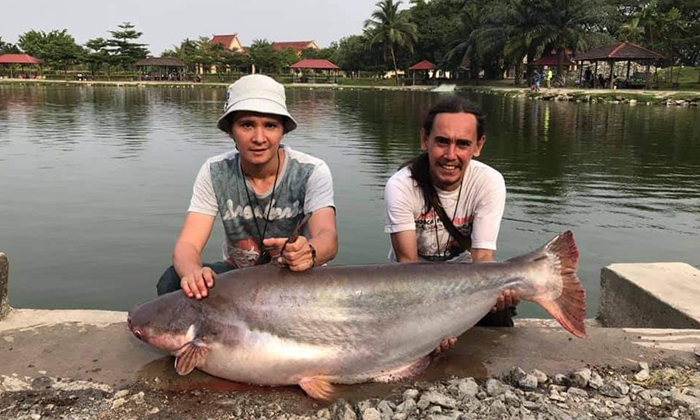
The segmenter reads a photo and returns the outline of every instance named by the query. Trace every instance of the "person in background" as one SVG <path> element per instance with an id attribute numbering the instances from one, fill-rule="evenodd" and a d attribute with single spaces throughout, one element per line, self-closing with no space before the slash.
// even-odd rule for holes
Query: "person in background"
<path id="1" fill-rule="evenodd" d="M 197 175 L 187 216 L 173 252 L 173 265 L 163 274 L 157 285 L 158 295 L 182 289 L 188 297 L 202 299 L 215 284 L 216 275 L 235 269 L 268 263 L 273 257 L 293 271 L 304 271 L 325 263 L 335 257 L 338 247 L 332 179 L 328 166 L 321 160 L 295 150 L 281 143 L 285 134 L 295 129 L 297 124 L 286 108 L 284 87 L 265 75 L 249 75 L 238 80 L 228 88 L 224 112 L 217 122 L 218 128 L 227 133 L 235 143 L 235 149 L 207 160 Z M 201 255 L 213 229 L 217 215 L 221 217 L 224 227 L 223 262 L 203 263 Z M 306 215 L 310 215 L 304 233 L 293 242 L 287 243 L 288 239 Z"/>
<path id="2" fill-rule="evenodd" d="M 384 203 L 385 230 L 391 237 L 390 260 L 405 263 L 421 261 L 450 261 L 486 263 L 495 261 L 496 244 L 505 204 L 506 189 L 504 179 L 498 171 L 481 162 L 472 159 L 480 156 L 486 140 L 486 116 L 477 105 L 459 96 L 454 96 L 439 101 L 427 114 L 420 134 L 422 153 L 400 168 L 388 181 L 385 188 Z M 499 299 L 491 314 L 481 321 L 481 325 L 512 325 L 513 308 L 520 302 L 520 296 L 513 290 L 507 290 Z"/>
<path id="3" fill-rule="evenodd" d="M 591 67 L 587 67 L 585 71 L 585 76 L 586 86 L 592 88 L 593 86 L 593 73 L 590 68 Z"/>

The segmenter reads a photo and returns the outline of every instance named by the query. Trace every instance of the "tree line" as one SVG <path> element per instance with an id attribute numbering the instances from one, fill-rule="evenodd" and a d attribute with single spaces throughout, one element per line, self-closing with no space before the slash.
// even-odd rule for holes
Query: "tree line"
<path id="1" fill-rule="evenodd" d="M 115 30 L 109 31 L 111 37 L 107 39 L 101 37 L 89 40 L 84 46 L 77 44 L 73 36 L 67 33 L 66 29 L 47 32 L 43 31 L 31 30 L 20 35 L 16 45 L 4 42 L 0 39 L 0 54 L 9 53 L 26 53 L 43 60 L 47 66 L 57 70 L 65 70 L 76 65 L 80 65 L 94 73 L 101 71 L 109 73 L 110 69 L 131 70 L 135 62 L 146 57 L 149 53 L 145 44 L 136 42 L 144 33 L 135 30 L 131 23 L 125 22 Z"/>
<path id="2" fill-rule="evenodd" d="M 566 51 L 573 54 L 619 41 L 629 41 L 658 52 L 666 57 L 668 65 L 700 66 L 700 3 L 696 0 L 433 0 L 411 0 L 408 8 L 402 11 L 397 8 L 400 1 L 384 0 L 377 4 L 378 8 L 366 23 L 363 34 L 344 38 L 339 42 L 337 60 L 344 69 L 368 69 L 382 65 L 387 68 L 387 55 L 395 62 L 394 67 L 404 69 L 421 60 L 428 59 L 440 69 L 456 72 L 468 67 L 470 77 L 476 77 L 483 72 L 488 79 L 500 79 L 507 69 L 515 68 L 516 84 L 523 73 L 523 63 L 530 63 L 549 50 L 559 53 L 558 73 L 562 73 Z"/>
<path id="3" fill-rule="evenodd" d="M 516 84 L 528 68 L 523 63 L 532 62 L 546 52 L 551 51 L 576 53 L 617 41 L 629 41 L 661 53 L 670 65 L 700 66 L 700 1 L 694 0 L 412 0 L 407 4 L 393 0 L 381 0 L 364 24 L 362 34 L 347 36 L 321 50 L 308 49 L 302 52 L 301 58 L 327 58 L 351 75 L 360 72 L 382 74 L 389 70 L 400 71 L 421 60 L 429 60 L 439 69 L 468 77 L 477 77 L 481 74 L 490 79 L 502 78 L 507 69 L 515 68 Z M 146 45 L 137 42 L 142 34 L 127 22 L 110 32 L 111 38 L 94 38 L 80 47 L 66 30 L 46 32 L 32 30 L 20 36 L 16 45 L 0 41 L 0 53 L 23 51 L 42 59 L 51 67 L 62 69 L 77 65 L 94 72 L 108 72 L 112 69 L 131 70 L 135 62 L 149 54 Z M 256 39 L 245 53 L 228 51 L 219 45 L 214 45 L 208 36 L 194 40 L 186 39 L 161 55 L 182 59 L 191 71 L 207 71 L 213 66 L 230 71 L 247 72 L 253 64 L 260 72 L 278 73 L 300 59 L 293 50 L 275 51 L 270 40 Z M 561 54 L 558 72 L 563 70 L 563 54 Z"/>
<path id="4" fill-rule="evenodd" d="M 337 47 L 333 44 L 328 48 L 320 49 L 308 48 L 302 51 L 300 56 L 291 48 L 281 51 L 277 51 L 271 42 L 266 39 L 255 39 L 246 52 L 232 51 L 225 49 L 221 44 L 212 44 L 212 39 L 208 37 L 200 37 L 196 40 L 185 39 L 177 46 L 163 52 L 162 56 L 177 58 L 186 63 L 189 71 L 194 72 L 200 71 L 207 72 L 213 67 L 220 69 L 227 69 L 231 71 L 246 72 L 254 65 L 257 71 L 265 73 L 278 73 L 304 58 L 323 58 L 332 60 Z"/>

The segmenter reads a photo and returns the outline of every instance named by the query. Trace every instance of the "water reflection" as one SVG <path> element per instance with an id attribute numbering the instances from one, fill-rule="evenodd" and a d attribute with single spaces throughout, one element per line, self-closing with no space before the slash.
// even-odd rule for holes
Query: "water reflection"
<path id="1" fill-rule="evenodd" d="M 14 306 L 125 309 L 154 295 L 154 282 L 165 268 L 186 210 L 194 178 L 204 159 L 232 148 L 231 140 L 214 126 L 225 100 L 224 88 L 140 88 L 0 86 L 0 228 L 0 251 L 8 253 L 12 262 L 11 298 Z M 700 127 L 698 109 L 536 101 L 467 94 L 488 112 L 488 140 L 481 159 L 503 173 L 509 191 L 497 256 L 503 260 L 539 246 L 562 230 L 573 229 L 582 253 L 580 274 L 589 292 L 590 315 L 596 311 L 600 267 L 615 262 L 683 261 L 700 266 L 696 233 L 700 228 Z M 344 264 L 387 261 L 388 239 L 383 232 L 382 201 L 384 183 L 400 164 L 420 151 L 419 130 L 424 113 L 442 96 L 426 92 L 288 89 L 288 104 L 300 127 L 284 138 L 288 145 L 326 160 L 334 175 L 341 247 L 336 263 Z M 221 233 L 217 226 L 204 258 L 218 259 Z M 523 307 L 525 315 L 543 315 L 538 309 Z"/>

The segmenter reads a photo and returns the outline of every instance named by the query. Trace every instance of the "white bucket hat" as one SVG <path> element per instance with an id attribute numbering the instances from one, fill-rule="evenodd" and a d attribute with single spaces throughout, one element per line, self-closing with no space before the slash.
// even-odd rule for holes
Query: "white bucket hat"
<path id="1" fill-rule="evenodd" d="M 217 127 L 221 130 L 228 133 L 230 130 L 230 121 L 228 117 L 234 112 L 239 111 L 249 111 L 267 114 L 279 115 L 284 117 L 284 132 L 285 134 L 295 129 L 298 125 L 289 113 L 286 106 L 286 99 L 284 87 L 273 79 L 264 75 L 255 74 L 244 76 L 228 87 L 226 101 L 224 107 L 224 112 L 217 122 Z"/>

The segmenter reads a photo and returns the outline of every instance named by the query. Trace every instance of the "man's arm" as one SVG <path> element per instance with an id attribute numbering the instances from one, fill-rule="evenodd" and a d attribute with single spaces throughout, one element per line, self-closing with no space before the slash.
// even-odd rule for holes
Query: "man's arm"
<path id="1" fill-rule="evenodd" d="M 303 271 L 311 269 L 314 265 L 310 243 L 316 252 L 316 258 L 315 265 L 319 266 L 331 260 L 336 256 L 338 249 L 338 238 L 336 224 L 335 208 L 329 207 L 325 207 L 314 211 L 308 222 L 309 238 L 300 235 L 295 242 L 286 244 L 288 238 L 269 238 L 264 240 L 263 243 L 266 247 L 280 249 L 284 246 L 284 251 L 279 259 L 279 263 L 288 265 L 292 271 Z"/>
<path id="2" fill-rule="evenodd" d="M 396 258 L 399 263 L 414 262 L 418 262 L 419 260 L 417 248 L 417 239 L 415 230 L 409 230 L 398 232 L 391 234 L 391 242 Z"/>
<path id="3" fill-rule="evenodd" d="M 338 249 L 338 239 L 336 223 L 336 216 L 335 209 L 331 207 L 325 207 L 314 212 L 308 223 L 310 236 L 309 242 L 313 245 L 316 251 L 316 266 L 321 265 L 333 259 L 337 255 Z"/>
<path id="4" fill-rule="evenodd" d="M 478 248 L 474 248 L 471 250 L 472 262 L 476 263 L 495 262 L 495 254 L 493 250 L 489 249 Z"/>
<path id="5" fill-rule="evenodd" d="M 188 297 L 195 297 L 199 299 L 208 296 L 208 288 L 213 288 L 215 273 L 210 268 L 202 267 L 201 254 L 211 234 L 215 221 L 215 216 L 206 215 L 201 213 L 189 212 L 187 216 L 181 232 L 177 240 L 173 254 L 173 263 L 176 271 L 181 279 L 181 287 Z"/>

